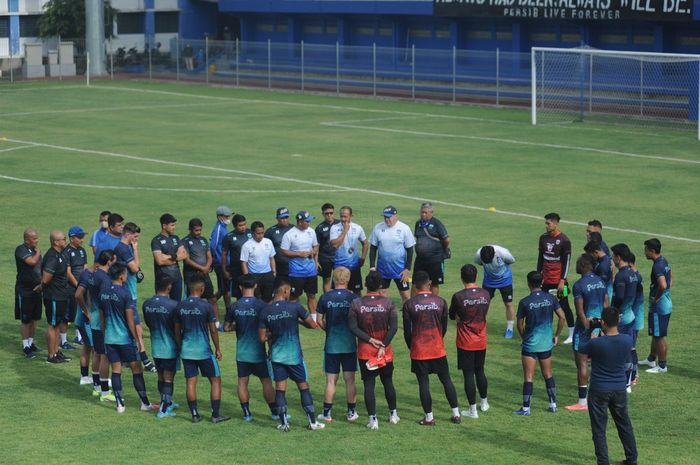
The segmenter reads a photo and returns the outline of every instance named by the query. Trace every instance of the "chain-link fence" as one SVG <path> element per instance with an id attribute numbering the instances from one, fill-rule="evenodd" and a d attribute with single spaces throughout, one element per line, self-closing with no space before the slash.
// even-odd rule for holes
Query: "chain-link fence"
<path id="1" fill-rule="evenodd" d="M 9 46 L 9 42 L 4 46 L 0 46 L 0 81 L 5 83 L 41 79 L 57 80 L 84 79 L 87 68 L 87 54 L 85 48 L 85 39 L 76 39 L 59 37 L 46 40 L 22 38 L 18 48 Z"/>

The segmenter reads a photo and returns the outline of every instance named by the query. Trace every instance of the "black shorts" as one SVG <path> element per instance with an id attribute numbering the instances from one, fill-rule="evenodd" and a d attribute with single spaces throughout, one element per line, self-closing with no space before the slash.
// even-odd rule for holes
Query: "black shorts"
<path id="1" fill-rule="evenodd" d="M 334 258 L 319 258 L 319 262 L 320 268 L 318 276 L 323 277 L 321 278 L 327 279 L 331 278 L 332 273 L 334 266 Z"/>
<path id="2" fill-rule="evenodd" d="M 256 363 L 250 362 L 237 361 L 237 378 L 244 378 L 248 377 L 252 374 L 261 379 L 270 378 L 271 376 L 271 368 L 266 361 Z"/>
<path id="3" fill-rule="evenodd" d="M 368 360 L 358 359 L 360 368 L 361 378 L 363 381 L 379 376 L 383 378 L 391 378 L 393 375 L 394 365 L 393 367 L 393 362 L 388 362 L 384 367 L 374 370 L 368 370 L 366 364 Z"/>
<path id="4" fill-rule="evenodd" d="M 433 285 L 440 285 L 444 283 L 444 262 L 425 262 L 417 258 L 414 265 L 413 277 L 415 277 L 415 273 L 419 271 L 423 271 L 428 274 Z"/>
<path id="5" fill-rule="evenodd" d="M 507 286 L 496 288 L 491 287 L 483 286 L 482 285 L 483 289 L 487 290 L 492 298 L 494 297 L 496 289 L 498 289 L 504 303 L 511 303 L 513 300 L 513 288 L 512 284 Z"/>
<path id="6" fill-rule="evenodd" d="M 35 321 L 41 320 L 42 312 L 42 297 L 40 293 L 37 293 L 30 290 L 28 291 L 16 288 L 15 291 L 15 318 L 25 324 Z"/>
<path id="7" fill-rule="evenodd" d="M 311 277 L 288 277 L 292 288 L 291 293 L 292 293 L 292 297 L 296 298 L 300 297 L 303 293 L 310 294 L 314 295 L 318 293 L 317 276 Z"/>
<path id="8" fill-rule="evenodd" d="M 106 355 L 106 350 L 104 342 L 104 334 L 102 330 L 91 329 L 92 339 L 92 345 L 95 352 L 100 355 Z"/>
<path id="9" fill-rule="evenodd" d="M 208 274 L 202 273 L 198 275 L 203 278 L 204 282 L 204 291 L 201 298 L 207 300 L 214 298 L 214 290 L 212 282 Z M 184 275 L 185 291 L 185 295 L 189 297 L 189 286 L 190 280 L 196 275 L 188 273 Z"/>
<path id="10" fill-rule="evenodd" d="M 343 372 L 357 372 L 357 356 L 356 351 L 352 353 L 336 353 L 334 354 L 324 353 L 324 373 L 339 374 L 342 367 Z"/>
<path id="11" fill-rule="evenodd" d="M 410 288 L 409 282 L 404 284 L 400 278 L 395 278 L 397 279 L 393 279 L 393 280 L 396 285 L 398 290 L 401 291 L 408 291 Z M 381 288 L 384 289 L 389 289 L 392 279 L 388 278 L 382 278 L 381 281 Z"/>
<path id="12" fill-rule="evenodd" d="M 78 331 L 82 339 L 83 343 L 86 347 L 93 348 L 93 343 L 92 332 L 89 324 L 82 326 L 77 328 Z"/>
<path id="13" fill-rule="evenodd" d="M 422 360 L 417 360 L 411 359 L 411 372 L 417 375 L 423 375 L 436 374 L 440 376 L 447 375 L 449 376 L 449 368 L 447 358 L 448 357 L 444 356 L 436 359 Z"/>
<path id="14" fill-rule="evenodd" d="M 475 351 L 463 350 L 458 348 L 457 363 L 458 370 L 473 371 L 484 368 L 485 362 L 486 349 Z"/>
<path id="15" fill-rule="evenodd" d="M 78 310 L 78 306 L 77 302 L 73 296 L 70 296 L 68 301 L 67 308 L 63 318 L 63 322 L 71 323 L 75 321 L 76 315 Z"/>
<path id="16" fill-rule="evenodd" d="M 265 302 L 269 302 L 273 299 L 273 295 L 275 280 L 275 275 L 271 272 L 266 273 L 256 274 L 250 274 L 255 279 L 257 286 L 256 293 L 260 299 Z"/>
<path id="17" fill-rule="evenodd" d="M 523 350 L 521 352 L 521 356 L 533 358 L 537 360 L 545 360 L 551 357 L 552 356 L 552 352 L 551 350 L 543 352 L 530 352 Z"/>
<path id="18" fill-rule="evenodd" d="M 176 372 L 178 368 L 179 362 L 178 358 L 155 358 L 155 356 L 153 360 L 158 371 L 161 372 L 166 371 L 174 373 Z"/>
<path id="19" fill-rule="evenodd" d="M 348 289 L 353 292 L 357 291 L 361 291 L 363 288 L 361 269 L 359 266 L 349 270 L 351 274 L 350 279 L 348 283 Z"/>
<path id="20" fill-rule="evenodd" d="M 120 345 L 112 344 L 105 344 L 105 351 L 110 364 L 117 363 L 131 363 L 139 360 L 135 345 L 131 344 Z"/>
<path id="21" fill-rule="evenodd" d="M 184 369 L 185 378 L 189 378 L 196 377 L 200 372 L 202 376 L 209 378 L 220 377 L 220 371 L 218 362 L 213 354 L 209 358 L 200 360 L 183 359 L 182 361 Z"/>
<path id="22" fill-rule="evenodd" d="M 217 288 L 219 293 L 223 295 L 225 293 L 229 291 L 229 286 L 227 280 L 225 279 L 223 271 L 220 265 L 215 265 L 214 268 L 217 280 Z"/>
<path id="23" fill-rule="evenodd" d="M 242 296 L 242 293 L 239 287 L 239 279 L 241 275 L 237 273 L 231 273 L 229 269 L 229 273 L 232 278 L 228 282 L 229 287 L 231 296 L 239 300 Z"/>
<path id="24" fill-rule="evenodd" d="M 58 301 L 51 299 L 44 299 L 44 304 L 46 319 L 48 324 L 52 326 L 56 326 L 64 320 L 68 305 L 68 301 Z"/>

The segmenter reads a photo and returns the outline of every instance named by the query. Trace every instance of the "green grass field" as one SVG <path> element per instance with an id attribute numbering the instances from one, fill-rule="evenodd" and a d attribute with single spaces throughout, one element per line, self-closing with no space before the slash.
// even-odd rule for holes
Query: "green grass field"
<path id="1" fill-rule="evenodd" d="M 670 330 L 669 373 L 661 375 L 642 374 L 629 402 L 642 464 L 696 464 L 700 451 L 697 439 L 700 371 L 697 366 L 698 305 L 692 289 L 700 246 L 700 145 L 692 132 L 652 130 L 576 123 L 531 127 L 527 110 L 466 107 L 137 82 L 106 82 L 87 87 L 73 83 L 0 86 L 0 215 L 4 240 L 0 245 L 0 304 L 0 430 L 5 431 L 1 463 L 189 463 L 222 460 L 231 463 L 389 463 L 586 464 L 595 462 L 587 415 L 562 409 L 577 398 L 574 360 L 570 346 L 555 347 L 554 369 L 561 412 L 549 415 L 543 379 L 536 377 L 532 418 L 514 417 L 521 400 L 520 342 L 502 339 L 505 321 L 501 299 L 495 298 L 489 316 L 490 342 L 486 365 L 491 410 L 476 420 L 450 425 L 449 409 L 437 379 L 433 381 L 434 410 L 439 424 L 433 429 L 416 425 L 422 413 L 405 343 L 397 336 L 395 380 L 402 423 L 389 426 L 381 387 L 377 389 L 380 431 L 367 432 L 364 406 L 360 398 L 361 421 L 354 425 L 338 419 L 322 432 L 307 432 L 296 391 L 288 391 L 293 429 L 287 436 L 276 432 L 257 382 L 252 382 L 254 423 L 244 424 L 236 396 L 235 335 L 222 335 L 223 413 L 234 415 L 234 420 L 219 425 L 190 423 L 187 411 L 163 421 L 140 411 L 128 372 L 124 377 L 127 411 L 122 416 L 90 395 L 90 387 L 79 387 L 78 361 L 58 366 L 22 357 L 18 323 L 13 319 L 14 251 L 28 225 L 39 229 L 41 251 L 47 251 L 49 230 L 79 224 L 91 232 L 102 209 L 114 210 L 143 227 L 141 254 L 147 279 L 139 288 L 140 300 L 151 295 L 153 282 L 148 243 L 159 230 L 158 217 L 167 210 L 179 218 L 178 233 L 184 237 L 188 218 L 201 217 L 209 234 L 218 204 L 227 204 L 251 221 L 260 219 L 269 227 L 279 206 L 319 213 L 323 202 L 353 206 L 356 220 L 369 234 L 386 204 L 395 204 L 401 219 L 412 227 L 422 200 L 431 200 L 451 235 L 453 258 L 448 261 L 442 295 L 448 297 L 460 288 L 458 270 L 482 244 L 495 243 L 508 247 L 519 261 L 514 265 L 516 301 L 526 295 L 525 274 L 536 266 L 537 240 L 543 229 L 543 214 L 558 211 L 577 255 L 585 243 L 585 222 L 595 217 L 603 222 L 606 243 L 627 242 L 635 253 L 647 290 L 650 265 L 643 257 L 643 240 L 658 236 L 674 273 L 674 314 Z M 322 372 L 323 333 L 301 329 L 316 408 L 320 409 L 325 381 Z M 462 405 L 466 405 L 461 376 L 456 370 L 453 326 L 446 336 L 452 372 Z M 624 458 L 613 427 L 607 432 L 612 461 Z M 199 380 L 200 409 L 208 413 L 208 384 Z M 176 377 L 175 400 L 185 405 L 183 377 Z M 145 375 L 152 400 L 158 401 L 154 374 Z M 340 418 L 345 403 L 342 386 L 336 398 L 336 417 Z M 647 354 L 649 339 L 644 333 L 638 344 L 641 357 Z M 45 349 L 41 321 L 36 344 Z"/>

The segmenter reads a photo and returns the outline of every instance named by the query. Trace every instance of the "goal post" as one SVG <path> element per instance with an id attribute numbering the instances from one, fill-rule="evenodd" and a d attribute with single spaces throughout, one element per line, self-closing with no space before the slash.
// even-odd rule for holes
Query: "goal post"
<path id="1" fill-rule="evenodd" d="M 695 130 L 700 141 L 700 55 L 600 50 L 588 47 L 566 49 L 562 48 L 532 47 L 531 52 L 531 114 L 532 124 L 580 122 L 584 121 L 639 126 Z"/>

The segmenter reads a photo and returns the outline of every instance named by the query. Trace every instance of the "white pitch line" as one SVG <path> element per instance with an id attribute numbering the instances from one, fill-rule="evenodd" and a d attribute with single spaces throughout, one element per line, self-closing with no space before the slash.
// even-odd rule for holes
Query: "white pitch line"
<path id="1" fill-rule="evenodd" d="M 438 133 L 401 129 L 384 128 L 340 123 L 319 123 L 322 125 L 330 127 L 357 129 L 402 134 L 406 134 L 439 138 L 445 138 L 475 140 L 508 144 L 541 147 L 562 150 L 568 150 L 602 154 L 603 155 L 621 156 L 634 158 L 658 160 L 692 164 L 700 164 L 700 160 L 693 160 L 660 156 L 639 154 L 628 152 L 615 151 L 581 146 L 572 146 L 560 144 L 543 143 L 483 136 L 478 136 L 459 134 Z"/>
<path id="2" fill-rule="evenodd" d="M 125 170 L 125 172 L 134 174 L 138 174 L 147 176 L 164 177 L 177 177 L 199 179 L 207 179 L 230 180 L 240 180 L 251 181 L 251 179 L 246 177 L 219 176 L 211 175 L 178 174 L 172 173 L 164 173 L 143 171 L 133 170 Z M 256 181 L 271 181 L 273 180 L 267 179 L 259 179 Z"/>
<path id="3" fill-rule="evenodd" d="M 35 179 L 21 178 L 3 175 L 0 174 L 0 179 L 5 179 L 11 181 L 34 184 L 50 185 L 66 187 L 115 190 L 134 190 L 153 191 L 176 192 L 207 193 L 283 193 L 287 194 L 300 193 L 340 192 L 344 189 L 312 189 L 290 190 L 225 190 L 208 189 L 186 188 L 165 188 L 137 186 L 123 186 L 103 185 L 83 184 L 63 182 L 44 181 Z"/>
<path id="4" fill-rule="evenodd" d="M 437 204 L 459 208 L 524 218 L 542 220 L 541 215 L 537 215 L 499 210 L 492 212 L 488 208 L 414 196 L 390 192 L 359 188 L 286 177 L 277 176 L 212 166 L 163 160 L 96 150 L 82 149 L 35 142 L 17 140 L 8 138 L 7 141 L 34 145 L 35 146 L 80 153 L 142 161 L 207 170 L 237 173 L 248 175 L 257 176 L 284 181 L 290 181 L 339 191 L 351 191 L 412 200 L 421 202 L 428 201 Z M 693 243 L 700 243 L 700 239 L 689 238 L 659 233 L 655 233 L 606 225 L 606 230 L 610 230 L 648 236 L 652 236 Z M 584 226 L 588 223 L 562 220 L 560 223 Z"/>
<path id="5" fill-rule="evenodd" d="M 32 145 L 22 145 L 24 146 L 20 146 L 3 149 L 0 149 L 0 153 L 7 152 L 24 149 L 27 148 L 32 147 Z"/>
<path id="6" fill-rule="evenodd" d="M 106 111 L 124 111 L 147 110 L 152 110 L 174 108 L 183 108 L 199 106 L 221 105 L 230 104 L 232 102 L 219 102 L 217 103 L 205 102 L 199 103 L 175 104 L 151 105 L 145 105 L 123 106 L 92 108 L 53 110 L 49 110 L 28 112 L 6 113 L 2 115 L 3 118 L 7 117 L 28 116 L 47 114 L 68 114 L 94 112 L 104 113 Z"/>

